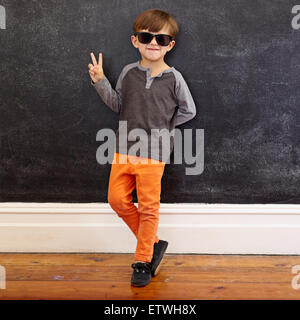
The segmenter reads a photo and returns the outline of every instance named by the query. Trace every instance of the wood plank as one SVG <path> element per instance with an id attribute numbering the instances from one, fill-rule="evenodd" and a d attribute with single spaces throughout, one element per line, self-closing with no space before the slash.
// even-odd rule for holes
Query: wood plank
<path id="1" fill-rule="evenodd" d="M 0 253 L 0 264 L 10 264 L 17 265 L 29 264 L 56 265 L 98 265 L 100 261 L 102 265 L 113 266 L 127 265 L 133 261 L 133 254 L 107 253 Z M 188 266 L 210 266 L 210 265 L 223 267 L 228 266 L 250 266 L 254 264 L 258 266 L 278 267 L 283 266 L 290 267 L 295 264 L 300 264 L 300 255 L 224 255 L 184 254 L 166 254 L 166 265 L 171 266 L 183 267 Z"/>
<path id="2" fill-rule="evenodd" d="M 6 281 L 41 281 L 62 280 L 67 281 L 71 280 L 78 281 L 128 281 L 128 277 L 131 276 L 132 270 L 130 266 L 123 267 L 95 266 L 32 266 L 30 265 L 26 267 L 22 266 L 11 266 L 6 269 Z M 258 283 L 263 282 L 265 283 L 270 282 L 285 283 L 291 280 L 291 272 L 279 270 L 268 270 L 265 268 L 246 268 L 240 269 L 212 267 L 189 267 L 177 269 L 167 266 L 163 263 L 159 273 L 160 279 L 164 281 L 173 280 L 177 282 L 206 282 L 216 280 L 227 282 L 249 282 Z"/>
<path id="3" fill-rule="evenodd" d="M 153 300 L 158 299 L 167 300 L 190 299 L 195 300 L 204 299 L 208 300 L 217 299 L 226 299 L 243 300 L 247 299 L 254 300 L 266 299 L 299 300 L 300 296 L 299 291 L 291 289 L 290 284 L 274 283 L 262 283 L 259 285 L 256 283 L 223 283 L 216 281 L 208 283 L 163 282 L 161 281 L 154 281 L 145 287 L 138 288 L 130 286 L 129 282 L 81 281 L 13 281 L 8 283 L 6 290 L 0 290 L 0 299 L 23 299 L 27 300 L 30 299 L 47 299 L 51 300 L 56 299 L 63 299 L 67 300 L 72 299 L 85 299 L 92 300 L 99 299 L 103 300 L 110 299 L 123 300 L 128 299 L 133 300 L 137 299 L 142 300 L 148 299 Z"/>

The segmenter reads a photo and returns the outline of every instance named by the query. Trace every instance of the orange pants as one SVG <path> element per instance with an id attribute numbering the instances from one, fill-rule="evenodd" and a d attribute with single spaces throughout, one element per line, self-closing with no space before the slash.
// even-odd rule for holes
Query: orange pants
<path id="1" fill-rule="evenodd" d="M 113 162 L 111 166 L 108 191 L 108 201 L 110 205 L 120 218 L 126 223 L 137 238 L 137 244 L 134 259 L 140 261 L 151 262 L 153 254 L 153 248 L 154 242 L 158 242 L 157 232 L 159 220 L 159 214 L 161 187 L 161 181 L 166 163 L 156 160 L 131 155 L 115 153 Z M 138 209 L 132 201 L 132 191 L 136 188 L 138 203 Z M 148 163 L 143 163 L 143 161 L 148 161 Z M 121 163 L 127 161 L 125 164 Z"/>

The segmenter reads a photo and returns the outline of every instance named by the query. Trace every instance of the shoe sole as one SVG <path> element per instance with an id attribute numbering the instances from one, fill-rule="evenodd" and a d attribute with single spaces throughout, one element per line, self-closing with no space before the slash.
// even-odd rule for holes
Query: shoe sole
<path id="1" fill-rule="evenodd" d="M 149 282 L 145 284 L 137 284 L 131 283 L 131 285 L 137 287 L 141 287 L 145 286 L 151 282 Z"/>
<path id="2" fill-rule="evenodd" d="M 151 272 L 152 276 L 156 276 L 158 273 L 161 267 L 163 259 L 164 259 L 164 255 L 168 246 L 168 244 L 166 244 L 166 245 L 162 252 L 162 257 L 157 266 L 154 272 Z"/>

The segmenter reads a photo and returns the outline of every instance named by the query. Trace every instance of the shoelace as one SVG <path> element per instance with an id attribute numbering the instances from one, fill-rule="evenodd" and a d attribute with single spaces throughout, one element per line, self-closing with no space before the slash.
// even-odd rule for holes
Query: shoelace
<path id="1" fill-rule="evenodd" d="M 137 262 L 139 263 L 134 263 L 130 266 L 137 272 L 140 272 L 145 273 L 147 270 L 147 272 L 151 272 L 151 265 L 149 263 L 145 263 Z"/>

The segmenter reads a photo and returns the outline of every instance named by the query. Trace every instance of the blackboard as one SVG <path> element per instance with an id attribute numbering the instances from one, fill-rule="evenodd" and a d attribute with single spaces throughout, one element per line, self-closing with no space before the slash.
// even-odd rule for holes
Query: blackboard
<path id="1" fill-rule="evenodd" d="M 172 0 L 167 1 L 97 0 L 0 0 L 0 6 L 5 9 L 5 27 L 0 30 L 0 202 L 107 202 L 107 192 L 111 163 L 100 165 L 96 160 L 96 151 L 100 144 L 96 139 L 97 132 L 102 128 L 117 130 L 119 117 L 104 104 L 90 83 L 88 65 L 91 61 L 89 52 L 103 53 L 104 72 L 114 88 L 122 67 L 141 58 L 138 52 L 132 45 L 130 39 L 134 19 L 144 10 L 156 8 L 169 12 L 176 18 L 180 29 L 175 46 L 166 56 L 166 62 L 181 72 L 189 86 L 197 108 L 197 115 L 193 120 L 177 128 L 204 129 L 204 171 L 199 175 L 185 175 L 187 164 L 173 164 L 172 154 L 162 179 L 161 203 L 300 203 L 300 76 L 300 31 L 297 27 L 296 13 L 291 12 L 296 3 L 289 0 Z M 135 190 L 133 200 L 137 201 Z"/>

